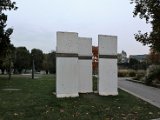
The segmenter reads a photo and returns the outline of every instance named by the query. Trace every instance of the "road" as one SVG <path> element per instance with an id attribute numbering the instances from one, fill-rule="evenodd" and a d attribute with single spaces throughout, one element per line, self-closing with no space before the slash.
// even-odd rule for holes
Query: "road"
<path id="1" fill-rule="evenodd" d="M 118 83 L 118 87 L 123 90 L 125 90 L 125 91 L 130 93 L 131 94 L 136 96 L 150 103 L 155 106 L 159 107 L 160 109 L 160 89 L 152 87 L 147 86 L 142 84 L 129 81 L 128 81 L 124 78 L 119 78 Z"/>

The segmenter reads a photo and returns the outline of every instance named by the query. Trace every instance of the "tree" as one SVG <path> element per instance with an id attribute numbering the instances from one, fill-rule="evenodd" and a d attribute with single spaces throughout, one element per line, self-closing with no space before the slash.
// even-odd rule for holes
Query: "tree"
<path id="1" fill-rule="evenodd" d="M 92 49 L 93 58 L 92 63 L 93 74 L 95 75 L 98 71 L 98 47 L 93 46 Z"/>
<path id="2" fill-rule="evenodd" d="M 136 40 L 142 43 L 144 44 L 142 45 L 149 45 L 151 48 L 152 49 L 156 51 L 156 52 L 160 52 L 160 1 L 158 0 L 131 0 L 132 5 L 134 2 L 135 4 L 135 8 L 133 14 L 134 12 L 134 17 L 137 16 L 138 16 L 142 19 L 145 19 L 146 21 L 146 23 L 150 23 L 152 26 L 152 31 L 149 33 L 145 32 L 147 33 L 142 34 L 140 30 L 137 35 L 136 33 L 135 36 Z"/>
<path id="3" fill-rule="evenodd" d="M 7 23 L 6 25 L 7 19 L 7 15 L 3 12 L 5 11 L 14 9 L 12 10 L 16 10 L 18 8 L 14 5 L 16 4 L 15 2 L 11 2 L 11 0 L 0 0 L 0 68 L 2 72 L 3 75 L 4 73 L 4 71 L 6 66 L 3 65 L 5 65 L 7 61 L 6 60 L 8 57 L 8 53 L 13 53 L 12 49 L 13 47 L 13 46 L 10 42 L 10 35 L 12 34 L 13 30 L 14 29 L 10 28 L 6 29 Z M 11 52 L 8 52 L 9 51 Z"/>
<path id="4" fill-rule="evenodd" d="M 4 12 L 4 11 L 9 10 L 15 10 L 18 8 L 14 5 L 16 4 L 15 2 L 11 2 L 11 0 L 0 0 L 0 60 L 4 59 L 6 57 L 6 53 L 8 52 L 6 52 L 9 48 L 11 51 L 10 47 L 12 46 L 10 42 L 10 35 L 12 34 L 13 30 L 12 28 L 8 28 L 6 31 L 5 29 L 7 25 L 6 23 L 7 21 L 7 16 Z"/>
<path id="5" fill-rule="evenodd" d="M 43 65 L 43 70 L 47 71 L 46 72 L 47 75 L 49 71 L 49 65 L 48 54 L 44 54 L 43 64 L 42 67 Z"/>
<path id="6" fill-rule="evenodd" d="M 131 58 L 129 60 L 129 64 L 130 68 L 137 70 L 138 69 L 139 61 L 137 59 Z"/>
<path id="7" fill-rule="evenodd" d="M 158 64 L 159 66 L 160 62 L 160 53 L 153 51 L 155 50 L 150 50 L 149 59 L 152 65 L 153 64 Z"/>
<path id="8" fill-rule="evenodd" d="M 48 64 L 49 68 L 48 68 L 50 73 L 56 73 L 56 53 L 57 52 L 53 51 L 52 52 L 48 54 Z"/>
<path id="9" fill-rule="evenodd" d="M 27 47 L 17 47 L 16 50 L 15 54 L 15 58 L 14 67 L 16 71 L 17 69 L 18 73 L 22 73 L 22 70 L 25 69 L 26 70 L 30 68 L 30 59 L 31 57 L 29 51 L 25 48 Z"/>
<path id="10" fill-rule="evenodd" d="M 6 50 L 5 56 L 0 62 L 0 68 L 2 72 L 3 75 L 4 73 L 5 69 L 6 70 L 9 76 L 9 79 L 11 79 L 11 70 L 13 67 L 14 58 L 15 54 L 15 48 L 12 44 L 11 46 L 10 44 L 9 49 Z"/>
<path id="11" fill-rule="evenodd" d="M 32 58 L 34 61 L 35 66 L 35 70 L 38 71 L 42 70 L 43 66 L 43 54 L 42 50 L 38 49 L 32 49 L 31 52 Z"/>

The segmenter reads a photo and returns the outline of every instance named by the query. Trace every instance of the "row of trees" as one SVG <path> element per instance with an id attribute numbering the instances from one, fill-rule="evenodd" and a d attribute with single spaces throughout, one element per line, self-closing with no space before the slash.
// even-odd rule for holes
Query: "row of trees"
<path id="1" fill-rule="evenodd" d="M 129 68 L 136 70 L 141 70 L 139 69 L 144 70 L 148 69 L 146 68 L 152 63 L 149 63 L 149 58 L 143 61 L 138 61 L 138 60 L 134 58 L 130 58 L 128 65 Z"/>
<path id="2" fill-rule="evenodd" d="M 4 71 L 10 72 L 9 70 L 12 68 L 14 71 L 14 73 L 22 73 L 22 71 L 26 72 L 26 71 L 31 69 L 32 67 L 33 60 L 34 60 L 35 70 L 38 72 L 42 70 L 45 70 L 47 75 L 49 73 L 47 72 L 54 73 L 55 73 L 56 70 L 55 67 L 56 62 L 55 53 L 54 51 L 50 53 L 46 54 L 43 53 L 42 50 L 38 49 L 33 49 L 32 48 L 31 53 L 25 48 L 27 47 L 17 47 L 12 50 L 12 53 L 9 58 L 8 56 L 7 58 L 0 62 L 0 68 L 2 72 L 3 75 L 4 73 Z"/>
<path id="3" fill-rule="evenodd" d="M 140 61 L 134 58 L 130 58 L 129 61 L 130 62 L 123 63 L 119 63 L 118 65 L 123 67 L 124 68 L 130 68 L 136 70 L 141 69 L 146 70 L 149 66 L 154 64 L 155 65 L 160 65 L 160 53 L 154 51 L 150 51 L 150 52 L 146 57 L 144 60 Z"/>

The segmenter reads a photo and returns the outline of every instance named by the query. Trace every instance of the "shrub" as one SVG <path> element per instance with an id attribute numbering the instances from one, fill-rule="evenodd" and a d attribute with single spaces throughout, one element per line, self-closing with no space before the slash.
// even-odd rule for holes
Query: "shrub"
<path id="1" fill-rule="evenodd" d="M 132 70 L 119 70 L 118 73 L 118 77 L 135 77 L 136 75 L 136 71 Z"/>
<path id="2" fill-rule="evenodd" d="M 153 65 L 149 67 L 147 71 L 147 76 L 145 82 L 147 85 L 153 85 L 153 81 L 154 83 L 155 84 L 160 82 L 160 66 Z"/>
<path id="3" fill-rule="evenodd" d="M 139 80 L 141 80 L 144 76 L 145 78 L 145 74 L 143 73 L 137 73 L 136 75 L 136 79 Z"/>
<path id="4" fill-rule="evenodd" d="M 126 71 L 118 71 L 118 77 L 127 77 L 127 73 L 128 74 Z"/>
<path id="5" fill-rule="evenodd" d="M 137 71 L 135 77 L 132 79 L 137 80 L 143 82 L 144 82 L 145 77 L 146 75 L 146 71 L 142 70 L 138 70 L 140 71 Z"/>
<path id="6" fill-rule="evenodd" d="M 129 73 L 129 77 L 135 77 L 136 76 L 136 72 L 132 71 L 130 72 Z"/>

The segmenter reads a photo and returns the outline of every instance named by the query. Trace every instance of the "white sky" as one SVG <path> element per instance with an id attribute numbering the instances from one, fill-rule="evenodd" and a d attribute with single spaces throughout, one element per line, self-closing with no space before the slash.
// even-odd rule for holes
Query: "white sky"
<path id="1" fill-rule="evenodd" d="M 142 46 L 142 44 L 138 42 L 134 39 L 134 34 L 138 32 L 138 30 L 142 30 L 142 32 L 146 32 L 151 30 L 150 25 L 147 25 L 144 20 L 140 20 L 139 18 L 133 18 L 133 13 L 134 5 L 130 4 L 130 0 L 11 0 L 17 2 L 17 6 L 20 8 L 16 11 L 11 11 L 6 13 L 10 16 L 8 16 L 8 27 L 14 27 L 14 32 L 11 38 L 12 43 L 17 47 L 20 46 L 26 46 L 26 48 L 30 50 L 33 48 L 37 48 L 42 50 L 46 53 L 50 52 L 55 49 L 56 45 L 56 31 L 65 31 L 78 32 L 81 37 L 93 37 L 93 45 L 97 45 L 98 41 L 98 34 L 114 35 L 118 35 L 118 52 L 121 52 L 123 50 L 127 52 L 127 54 L 147 54 L 150 48 Z"/>

